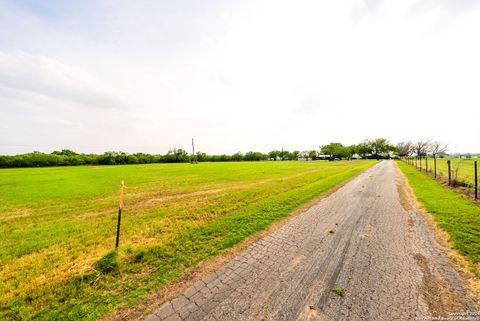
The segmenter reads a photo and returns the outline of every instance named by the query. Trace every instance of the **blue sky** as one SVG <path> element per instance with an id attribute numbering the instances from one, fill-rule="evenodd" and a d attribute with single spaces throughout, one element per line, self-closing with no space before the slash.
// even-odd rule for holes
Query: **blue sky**
<path id="1" fill-rule="evenodd" d="M 451 151 L 480 151 L 480 98 L 478 94 L 480 67 L 480 46 L 476 40 L 480 29 L 480 11 L 476 1 L 432 0 L 384 1 L 380 0 L 324 1 L 88 1 L 0 1 L 0 154 L 68 148 L 83 152 L 118 151 L 163 153 L 174 147 L 188 149 L 191 137 L 195 137 L 199 150 L 211 153 L 233 153 L 237 151 L 285 149 L 311 149 L 334 140 L 349 144 L 368 138 L 385 137 L 393 142 L 423 139 L 439 140 L 449 144 Z"/>

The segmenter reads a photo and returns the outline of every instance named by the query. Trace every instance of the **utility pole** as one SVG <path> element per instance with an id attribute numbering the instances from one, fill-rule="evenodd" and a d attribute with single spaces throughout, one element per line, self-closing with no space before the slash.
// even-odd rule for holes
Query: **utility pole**
<path id="1" fill-rule="evenodd" d="M 196 163 L 195 153 L 194 138 L 192 138 L 192 163 Z"/>

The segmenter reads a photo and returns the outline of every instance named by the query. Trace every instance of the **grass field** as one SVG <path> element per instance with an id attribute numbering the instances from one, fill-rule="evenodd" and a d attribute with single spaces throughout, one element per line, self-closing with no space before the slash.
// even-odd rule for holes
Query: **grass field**
<path id="1" fill-rule="evenodd" d="M 433 215 L 439 226 L 449 234 L 454 248 L 467 257 L 472 264 L 472 271 L 480 278 L 480 206 L 467 199 L 458 192 L 443 186 L 432 178 L 420 172 L 413 167 L 409 165 L 399 161 L 398 164 L 407 177 L 410 185 L 413 189 L 417 198 L 424 206 L 427 211 Z"/>
<path id="2" fill-rule="evenodd" d="M 339 162 L 259 162 L 180 164 L 167 164 L 10 169 L 0 169 L 0 320 L 95 320 L 120 307 L 130 306 L 147 293 L 183 273 L 185 269 L 231 246 L 328 190 L 374 164 L 374 161 L 343 161 Z M 125 206 L 122 222 L 121 245 L 117 257 L 110 252 L 114 246 L 119 183 L 122 179 L 126 182 Z"/>
<path id="3" fill-rule="evenodd" d="M 463 182 L 471 186 L 475 185 L 474 184 L 474 161 L 477 160 L 477 163 L 480 163 L 480 159 L 472 159 L 450 158 L 437 158 L 437 175 L 440 175 L 443 179 L 448 179 L 448 169 L 447 160 L 450 159 L 451 163 L 452 178 L 456 178 L 458 181 Z M 433 158 L 428 158 L 428 170 L 433 172 L 434 166 L 434 162 Z M 422 168 L 425 168 L 425 161 L 423 158 L 422 163 Z M 480 167 L 480 164 L 476 165 Z"/>

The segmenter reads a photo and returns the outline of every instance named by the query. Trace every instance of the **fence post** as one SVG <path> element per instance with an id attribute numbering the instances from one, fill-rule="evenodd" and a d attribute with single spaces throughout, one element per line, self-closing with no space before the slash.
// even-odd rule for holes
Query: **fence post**
<path id="1" fill-rule="evenodd" d="M 419 166 L 420 164 L 419 170 L 422 171 L 422 159 L 420 155 L 419 162 Z"/>
<path id="2" fill-rule="evenodd" d="M 478 183 L 477 166 L 477 161 L 474 161 L 474 172 L 475 188 L 475 199 L 478 199 Z"/>
<path id="3" fill-rule="evenodd" d="M 434 157 L 434 177 L 436 178 L 437 177 L 436 162 L 436 157 Z"/>
<path id="4" fill-rule="evenodd" d="M 426 155 L 425 160 L 425 164 L 426 162 L 425 167 L 425 171 L 427 175 L 428 173 L 428 158 Z"/>
<path id="5" fill-rule="evenodd" d="M 451 185 L 451 167 L 450 160 L 447 160 L 448 170 L 448 185 Z"/>
<path id="6" fill-rule="evenodd" d="M 119 245 L 120 230 L 121 218 L 122 211 L 123 207 L 124 189 L 125 185 L 124 186 L 124 181 L 121 182 L 120 191 L 120 196 L 118 212 L 117 228 L 116 235 L 116 239 L 115 248 L 117 249 Z"/>

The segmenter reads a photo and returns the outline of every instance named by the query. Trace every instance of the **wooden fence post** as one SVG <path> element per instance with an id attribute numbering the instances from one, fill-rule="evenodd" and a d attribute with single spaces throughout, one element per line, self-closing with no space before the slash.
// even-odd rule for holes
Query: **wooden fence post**
<path id="1" fill-rule="evenodd" d="M 436 161 L 436 157 L 434 157 L 434 175 L 435 179 L 437 176 Z"/>
<path id="2" fill-rule="evenodd" d="M 425 171 L 427 175 L 428 173 L 428 158 L 426 155 L 425 160 L 425 164 L 426 162 L 425 167 Z"/>
<path id="3" fill-rule="evenodd" d="M 121 182 L 120 191 L 120 196 L 118 212 L 117 228 L 116 235 L 116 239 L 115 248 L 117 249 L 119 245 L 120 230 L 121 218 L 122 211 L 123 207 L 124 189 L 125 185 L 124 186 L 124 181 Z"/>
<path id="4" fill-rule="evenodd" d="M 447 160 L 448 170 L 448 185 L 451 185 L 451 167 L 450 160 Z"/>
<path id="5" fill-rule="evenodd" d="M 422 159 L 420 155 L 419 162 L 419 166 L 420 164 L 419 170 L 422 171 Z"/>

